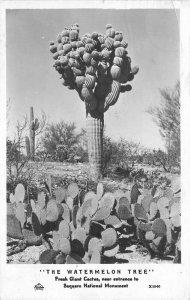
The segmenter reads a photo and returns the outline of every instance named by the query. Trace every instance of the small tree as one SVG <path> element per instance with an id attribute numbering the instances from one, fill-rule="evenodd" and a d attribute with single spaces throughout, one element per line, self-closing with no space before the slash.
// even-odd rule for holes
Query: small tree
<path id="1" fill-rule="evenodd" d="M 168 163 L 170 162 L 174 163 L 179 166 L 180 164 L 180 84 L 178 80 L 173 89 L 169 88 L 160 89 L 161 99 L 161 104 L 158 106 L 148 108 L 148 113 L 152 115 L 154 122 L 159 126 L 159 131 L 165 142 L 168 157 L 167 159 Z"/>
<path id="2" fill-rule="evenodd" d="M 82 133 L 76 133 L 76 125 L 73 123 L 66 123 L 62 121 L 58 123 L 52 123 L 48 125 L 45 131 L 44 135 L 42 139 L 43 146 L 46 152 L 51 155 L 51 157 L 57 160 L 62 162 L 66 160 L 69 160 L 70 156 L 76 152 L 76 149 L 79 145 L 79 143 Z"/>

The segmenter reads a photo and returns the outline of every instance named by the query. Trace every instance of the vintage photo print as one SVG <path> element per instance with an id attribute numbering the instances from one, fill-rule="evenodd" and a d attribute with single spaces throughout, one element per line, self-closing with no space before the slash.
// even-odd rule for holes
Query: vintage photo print
<path id="1" fill-rule="evenodd" d="M 189 204 L 188 197 L 190 136 L 189 131 L 189 26 L 190 6 L 188 1 L 91 1 L 87 2 L 65 1 L 54 4 L 47 1 L 15 2 L 5 2 L 1 3 L 1 97 L 2 101 L 1 122 L 2 133 L 1 178 L 1 263 L 0 268 L 1 286 L 0 299 L 60 299 L 60 295 L 75 299 L 190 299 L 189 285 Z"/>

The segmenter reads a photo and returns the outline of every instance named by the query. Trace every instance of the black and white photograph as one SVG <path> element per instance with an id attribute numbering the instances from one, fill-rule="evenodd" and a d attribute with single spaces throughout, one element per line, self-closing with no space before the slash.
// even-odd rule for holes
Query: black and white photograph
<path id="1" fill-rule="evenodd" d="M 183 44 L 182 30 L 184 7 L 180 2 L 161 1 L 171 5 L 159 5 L 160 1 L 155 1 L 156 6 L 145 5 L 125 6 L 122 0 L 117 7 L 100 2 L 100 6 L 54 6 L 36 5 L 36 0 L 33 6 L 14 5 L 1 10 L 4 24 L 1 52 L 4 59 L 4 81 L 1 80 L 4 118 L 3 123 L 2 155 L 3 179 L 2 208 L 1 212 L 3 232 L 0 274 L 3 279 L 2 299 L 60 299 L 56 293 L 64 292 L 66 298 L 87 299 L 190 299 L 189 286 L 186 281 L 189 275 L 187 268 L 189 236 L 186 232 L 190 229 L 187 213 L 188 178 L 189 146 L 188 109 L 186 87 L 190 81 L 184 76 L 190 72 L 182 68 L 190 61 L 183 58 L 187 46 Z M 7 289 L 10 282 L 14 281 L 12 295 Z"/>

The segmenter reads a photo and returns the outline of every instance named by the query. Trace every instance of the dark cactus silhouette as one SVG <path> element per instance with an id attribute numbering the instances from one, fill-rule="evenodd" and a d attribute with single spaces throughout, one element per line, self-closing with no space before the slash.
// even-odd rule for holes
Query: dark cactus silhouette
<path id="1" fill-rule="evenodd" d="M 84 102 L 86 110 L 87 129 L 88 137 L 88 147 L 89 161 L 91 168 L 91 178 L 96 181 L 102 177 L 102 171 L 103 132 L 104 122 L 104 114 L 110 107 L 116 103 L 121 93 L 132 90 L 132 86 L 127 82 L 133 80 L 134 76 L 138 71 L 138 67 L 131 68 L 131 60 L 128 55 L 127 48 L 128 44 L 123 38 L 122 33 L 114 30 L 110 24 L 106 25 L 106 31 L 105 35 L 95 32 L 86 34 L 80 38 L 79 35 L 79 28 L 78 24 L 74 24 L 69 29 L 65 27 L 63 31 L 57 36 L 57 43 L 50 42 L 50 50 L 55 60 L 54 66 L 61 76 L 62 84 L 70 89 L 74 89 L 78 92 L 80 99 Z"/>
<path id="2" fill-rule="evenodd" d="M 33 160 L 34 160 L 35 154 L 35 141 L 36 131 L 38 130 L 39 126 L 39 122 L 37 118 L 36 117 L 34 121 L 34 116 L 33 107 L 30 107 L 30 117 L 29 134 L 29 138 L 27 135 L 25 138 L 26 150 L 28 158 L 29 157 Z"/>

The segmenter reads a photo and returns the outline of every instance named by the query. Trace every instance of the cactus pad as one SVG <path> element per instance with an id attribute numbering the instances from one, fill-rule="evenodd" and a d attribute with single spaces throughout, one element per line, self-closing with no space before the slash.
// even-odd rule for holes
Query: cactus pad
<path id="1" fill-rule="evenodd" d="M 103 253 L 105 255 L 103 256 L 109 257 L 113 257 L 118 253 L 119 249 L 119 245 L 117 245 L 119 244 L 115 245 L 110 249 L 105 249 Z"/>
<path id="2" fill-rule="evenodd" d="M 72 196 L 67 196 L 66 199 L 66 203 L 70 210 L 72 210 L 74 201 L 74 198 L 70 197 Z"/>
<path id="3" fill-rule="evenodd" d="M 72 183 L 68 186 L 67 191 L 68 189 L 68 195 L 72 198 L 74 199 L 78 194 L 79 193 L 79 189 L 77 184 L 76 183 Z"/>
<path id="4" fill-rule="evenodd" d="M 159 210 L 163 208 L 165 208 L 169 206 L 169 199 L 165 197 L 162 197 L 158 199 L 157 204 Z"/>
<path id="5" fill-rule="evenodd" d="M 73 207 L 72 214 L 73 226 L 76 228 L 77 225 L 76 218 L 79 207 L 78 205 L 74 205 Z"/>
<path id="6" fill-rule="evenodd" d="M 110 215 L 109 217 L 104 220 L 104 223 L 107 225 L 111 225 L 115 228 L 117 229 L 118 228 L 122 227 L 123 225 L 119 218 L 115 215 Z"/>
<path id="7" fill-rule="evenodd" d="M 123 205 L 127 207 L 130 212 L 131 210 L 131 209 L 129 201 L 127 197 L 125 196 L 123 196 L 119 198 L 117 202 L 116 209 L 117 210 L 121 204 L 122 205 Z"/>
<path id="8" fill-rule="evenodd" d="M 47 221 L 52 222 L 54 222 L 58 220 L 59 216 L 59 210 L 57 204 L 55 200 L 50 200 L 47 204 L 47 212 L 46 217 Z"/>
<path id="9" fill-rule="evenodd" d="M 96 237 L 92 237 L 94 238 L 91 238 L 88 244 L 88 254 L 91 255 L 92 255 L 92 254 L 94 250 L 99 250 L 97 251 L 101 252 L 102 248 L 101 240 Z"/>
<path id="10" fill-rule="evenodd" d="M 157 236 L 162 237 L 166 235 L 166 226 L 165 222 L 161 219 L 157 218 L 153 223 L 152 226 L 152 230 L 156 235 Z"/>
<path id="11" fill-rule="evenodd" d="M 15 190 L 15 200 L 18 204 L 18 202 L 23 202 L 25 197 L 25 189 L 23 185 L 19 183 L 16 187 Z"/>
<path id="12" fill-rule="evenodd" d="M 101 234 L 102 238 L 102 243 L 104 247 L 110 247 L 114 245 L 116 243 L 117 239 L 117 234 L 114 228 L 107 228 L 104 232 L 103 230 Z"/>
<path id="13" fill-rule="evenodd" d="M 147 231 L 145 234 L 145 238 L 147 241 L 151 241 L 155 238 L 155 234 L 151 231 Z"/>
<path id="14" fill-rule="evenodd" d="M 7 215 L 7 236 L 18 239 L 23 239 L 23 236 L 20 222 L 19 221 L 14 215 Z"/>
<path id="15" fill-rule="evenodd" d="M 181 212 L 180 202 L 175 202 L 171 207 L 170 213 L 170 217 L 173 217 L 180 214 Z"/>
<path id="16" fill-rule="evenodd" d="M 56 201 L 60 203 L 64 201 L 66 197 L 67 192 L 64 188 L 60 188 L 54 191 L 56 197 Z"/>
<path id="17" fill-rule="evenodd" d="M 89 232 L 90 236 L 95 236 L 93 237 L 101 238 L 101 234 L 103 230 L 104 232 L 104 228 L 105 229 L 103 225 L 97 222 L 92 221 L 90 225 L 90 230 Z"/>
<path id="18" fill-rule="evenodd" d="M 46 251 L 42 252 L 39 258 L 40 263 L 43 264 L 53 264 L 58 253 L 58 252 L 52 249 L 47 249 L 49 250 L 44 250 Z"/>
<path id="19" fill-rule="evenodd" d="M 100 200 L 100 202 L 99 207 L 103 207 L 105 206 L 110 208 L 111 209 L 113 207 L 115 200 L 114 194 L 110 192 L 105 193 L 104 195 Z"/>
<path id="20" fill-rule="evenodd" d="M 85 228 L 82 228 L 78 227 L 72 234 L 72 240 L 76 239 L 80 241 L 82 244 L 83 246 L 86 239 L 86 233 L 84 229 Z"/>
<path id="21" fill-rule="evenodd" d="M 72 253 L 76 253 L 78 255 L 82 258 L 85 254 L 84 248 L 83 245 L 79 240 L 75 239 L 71 241 L 71 251 Z"/>
<path id="22" fill-rule="evenodd" d="M 153 198 L 152 195 L 146 195 L 142 200 L 142 206 L 146 212 L 149 212 L 150 210 L 150 205 Z"/>
<path id="23" fill-rule="evenodd" d="M 162 219 L 168 219 L 169 217 L 169 209 L 164 207 L 159 209 L 160 217 Z"/>
<path id="24" fill-rule="evenodd" d="M 140 204 L 136 203 L 134 207 L 134 213 L 135 217 L 139 220 L 147 221 L 148 223 L 148 218 L 146 212 L 142 206 Z"/>
<path id="25" fill-rule="evenodd" d="M 140 194 L 137 184 L 136 183 L 132 186 L 131 191 L 131 204 L 133 204 L 137 203 L 138 197 Z"/>
<path id="26" fill-rule="evenodd" d="M 71 250 L 71 247 L 70 242 L 67 238 L 61 237 L 60 236 L 59 249 L 62 253 L 63 253 L 67 255 L 70 254 Z"/>
<path id="27" fill-rule="evenodd" d="M 94 249 L 92 253 L 91 258 L 89 263 L 92 264 L 100 264 L 101 262 L 101 256 L 99 251 L 97 250 L 99 249 Z"/>
<path id="28" fill-rule="evenodd" d="M 26 221 L 26 215 L 23 203 L 19 202 L 20 203 L 17 203 L 15 211 L 15 215 L 20 222 L 21 223 L 21 227 L 23 228 Z"/>
<path id="29" fill-rule="evenodd" d="M 68 222 L 69 224 L 70 222 L 70 211 L 68 205 L 65 203 L 61 203 L 62 206 L 64 210 L 62 216 L 62 218 Z"/>
<path id="30" fill-rule="evenodd" d="M 128 208 L 128 207 L 124 205 L 120 205 L 117 212 L 118 213 L 118 217 L 122 220 L 127 220 L 132 218 L 132 216 L 131 212 Z"/>
<path id="31" fill-rule="evenodd" d="M 97 189 L 96 193 L 99 201 L 99 198 L 100 200 L 103 195 L 104 189 L 103 190 L 103 185 L 100 181 L 97 186 Z"/>
<path id="32" fill-rule="evenodd" d="M 66 260 L 66 264 L 85 264 L 85 263 L 80 256 L 74 253 L 69 254 L 71 255 L 67 255 Z"/>
<path id="33" fill-rule="evenodd" d="M 37 215 L 33 212 L 31 218 L 33 230 L 36 236 L 38 236 L 42 234 L 42 227 L 40 223 L 40 221 Z"/>
<path id="34" fill-rule="evenodd" d="M 41 193 L 38 193 L 37 201 L 40 208 L 43 209 L 45 206 L 45 196 L 44 192 L 39 192 Z"/>
<path id="35" fill-rule="evenodd" d="M 139 222 L 138 226 L 138 230 L 139 229 L 143 231 L 147 232 L 152 230 L 152 224 L 150 223 L 145 223 Z"/>
<path id="36" fill-rule="evenodd" d="M 67 221 L 66 220 L 62 220 L 59 224 L 59 230 L 58 230 L 60 237 L 68 238 L 70 234 L 70 227 Z"/>
<path id="37" fill-rule="evenodd" d="M 150 220 L 152 220 L 156 217 L 158 210 L 157 203 L 155 202 L 151 202 L 150 207 Z"/>
<path id="38" fill-rule="evenodd" d="M 171 218 L 172 224 L 174 227 L 180 227 L 181 225 L 181 216 L 180 215 L 176 215 Z"/>
<path id="39" fill-rule="evenodd" d="M 101 208 L 97 210 L 97 211 L 93 217 L 92 219 L 95 221 L 102 221 L 108 217 L 110 215 L 110 211 L 111 211 L 109 207 L 105 207 L 105 206 Z"/>

